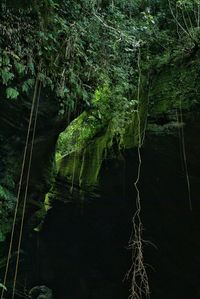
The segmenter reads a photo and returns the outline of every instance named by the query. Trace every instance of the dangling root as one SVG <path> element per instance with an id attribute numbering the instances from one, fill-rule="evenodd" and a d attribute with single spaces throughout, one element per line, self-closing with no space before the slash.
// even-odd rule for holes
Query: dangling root
<path id="1" fill-rule="evenodd" d="M 126 276 L 127 278 L 131 278 L 130 299 L 135 299 L 150 298 L 150 291 L 148 277 L 144 260 L 143 249 L 145 241 L 142 239 L 143 227 L 140 216 L 141 212 L 141 206 L 140 191 L 138 185 L 140 178 L 141 168 L 142 162 L 140 149 L 144 140 L 141 133 L 141 122 L 139 110 L 140 94 L 141 73 L 140 64 L 140 50 L 138 56 L 138 74 L 139 72 L 138 81 L 138 92 L 137 96 L 138 102 L 137 116 L 138 122 L 138 164 L 137 177 L 134 183 L 135 189 L 137 194 L 136 199 L 136 211 L 134 215 L 132 220 L 133 226 L 132 234 L 129 241 L 129 248 L 132 252 L 132 264 Z"/>
<path id="2" fill-rule="evenodd" d="M 143 228 L 138 211 L 134 214 L 133 221 L 133 232 L 129 242 L 129 248 L 131 249 L 132 253 L 132 264 L 127 274 L 127 277 L 130 278 L 131 276 L 131 283 L 130 294 L 129 298 L 132 299 L 141 299 L 143 295 L 147 298 L 151 297 L 150 296 L 150 292 L 147 272 L 146 271 L 146 267 L 144 262 L 143 247 L 145 242 L 142 238 L 142 234 Z"/>
<path id="3" fill-rule="evenodd" d="M 137 192 L 136 203 L 136 211 L 133 217 L 133 229 L 132 234 L 129 241 L 129 248 L 132 252 L 132 264 L 127 274 L 127 278 L 131 278 L 131 286 L 129 299 L 141 299 L 144 294 L 145 298 L 150 298 L 150 291 L 148 277 L 146 269 L 146 266 L 144 262 L 143 248 L 145 243 L 148 243 L 142 239 L 143 227 L 140 216 L 141 210 L 141 205 L 140 192 L 138 187 L 139 177 L 140 179 L 141 161 L 140 149 L 138 146 L 138 154 L 139 160 L 138 171 L 138 175 L 136 180 L 134 184 Z"/>

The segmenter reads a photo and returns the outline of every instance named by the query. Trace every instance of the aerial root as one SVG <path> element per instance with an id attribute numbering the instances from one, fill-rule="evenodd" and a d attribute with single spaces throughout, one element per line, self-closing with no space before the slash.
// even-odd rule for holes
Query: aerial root
<path id="1" fill-rule="evenodd" d="M 147 298 L 151 297 L 150 296 L 150 291 L 148 277 L 146 269 L 146 265 L 144 262 L 143 247 L 145 242 L 142 238 L 142 234 L 143 228 L 138 214 L 134 214 L 136 215 L 133 218 L 133 223 L 134 235 L 133 233 L 129 242 L 129 248 L 132 252 L 132 264 L 129 270 L 126 275 L 126 278 L 129 279 L 131 278 L 130 299 L 141 299 L 143 295 Z"/>

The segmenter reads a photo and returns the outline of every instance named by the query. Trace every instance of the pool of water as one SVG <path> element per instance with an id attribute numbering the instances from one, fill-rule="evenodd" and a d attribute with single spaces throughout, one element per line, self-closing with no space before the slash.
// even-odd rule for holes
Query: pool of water
<path id="1" fill-rule="evenodd" d="M 125 152 L 121 160 L 108 160 L 103 166 L 100 178 L 99 196 L 95 198 L 88 194 L 83 202 L 66 202 L 68 197 L 68 191 L 63 191 L 63 203 L 55 202 L 54 207 L 49 211 L 44 223 L 41 233 L 33 235 L 26 244 L 29 259 L 28 282 L 30 286 L 45 284 L 53 290 L 56 299 L 123 299 L 128 298 L 130 281 L 124 281 L 124 277 L 131 265 L 131 254 L 127 247 L 132 228 L 132 217 L 135 211 L 135 198 L 134 181 L 136 177 L 138 160 L 136 151 Z M 160 138 L 154 137 L 146 142 L 146 146 L 142 153 L 142 169 L 139 187 L 140 191 L 142 207 L 141 217 L 144 227 L 143 238 L 149 241 L 149 245 L 144 245 L 144 256 L 149 278 L 152 299 L 200 299 L 200 194 L 199 190 L 200 178 L 200 162 L 195 140 L 190 142 L 191 147 L 188 159 L 188 168 L 190 173 L 191 195 L 193 211 L 189 210 L 188 191 L 184 168 L 182 163 L 178 139 L 171 136 Z"/>

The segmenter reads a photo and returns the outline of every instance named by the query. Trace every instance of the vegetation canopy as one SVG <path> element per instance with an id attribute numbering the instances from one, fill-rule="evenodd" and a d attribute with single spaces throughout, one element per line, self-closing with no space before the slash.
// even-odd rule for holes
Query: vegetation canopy
<path id="1" fill-rule="evenodd" d="M 72 185 L 68 193 L 72 194 L 74 183 L 80 189 L 88 189 L 96 187 L 103 162 L 109 154 L 112 159 L 120 156 L 120 150 L 136 148 L 138 162 L 137 177 L 133 183 L 136 193 L 136 212 L 133 218 L 133 232 L 130 242 L 130 247 L 133 252 L 133 264 L 129 273 L 132 280 L 131 293 L 132 299 L 137 299 L 149 296 L 148 278 L 143 255 L 143 227 L 140 218 L 141 209 L 139 183 L 142 164 L 141 149 L 145 142 L 145 133 L 150 132 L 156 135 L 175 135 L 179 129 L 183 166 L 187 180 L 188 193 L 190 198 L 190 182 L 188 173 L 183 126 L 185 120 L 194 119 L 199 110 L 200 76 L 199 48 L 200 44 L 200 0 L 83 0 L 79 1 L 61 0 L 2 0 L 0 4 L 0 94 L 1 98 L 0 121 L 0 242 L 5 241 L 7 234 L 11 231 L 13 216 L 17 223 L 21 223 L 21 234 L 26 208 L 26 203 L 37 202 L 38 198 L 53 198 L 59 194 L 60 180 Z M 0 287 L 4 291 L 7 286 L 3 280 Z"/>

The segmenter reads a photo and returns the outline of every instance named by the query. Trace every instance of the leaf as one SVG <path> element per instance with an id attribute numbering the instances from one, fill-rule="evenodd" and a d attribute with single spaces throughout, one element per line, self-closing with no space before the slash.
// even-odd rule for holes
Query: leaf
<path id="1" fill-rule="evenodd" d="M 32 60 L 29 61 L 27 66 L 30 71 L 31 71 L 32 75 L 35 73 L 35 69 L 34 64 Z"/>
<path id="2" fill-rule="evenodd" d="M 1 283 L 0 284 L 0 288 L 5 289 L 3 290 L 7 291 L 7 289 L 5 285 Z"/>
<path id="3" fill-rule="evenodd" d="M 19 93 L 16 89 L 10 87 L 6 89 L 6 94 L 7 98 L 16 99 L 18 97 Z"/>
<path id="4" fill-rule="evenodd" d="M 29 89 L 33 87 L 35 80 L 33 79 L 29 79 L 25 81 L 22 86 L 22 91 L 28 93 Z"/>
<path id="5" fill-rule="evenodd" d="M 10 59 L 8 55 L 6 54 L 4 54 L 3 57 L 2 62 L 3 60 L 3 65 L 6 66 L 8 66 L 10 63 Z"/>
<path id="6" fill-rule="evenodd" d="M 14 74 L 8 71 L 8 69 L 2 69 L 1 71 L 1 75 L 3 82 L 3 84 L 7 85 L 8 82 L 14 78 Z"/>
<path id="7" fill-rule="evenodd" d="M 41 82 L 45 83 L 46 75 L 40 72 L 39 74 L 38 72 L 38 78 Z"/>
<path id="8" fill-rule="evenodd" d="M 17 71 L 20 75 L 23 74 L 24 74 L 26 67 L 22 64 L 16 61 L 14 63 Z"/>

